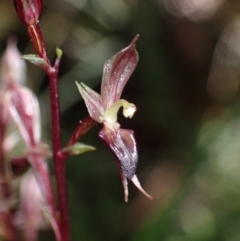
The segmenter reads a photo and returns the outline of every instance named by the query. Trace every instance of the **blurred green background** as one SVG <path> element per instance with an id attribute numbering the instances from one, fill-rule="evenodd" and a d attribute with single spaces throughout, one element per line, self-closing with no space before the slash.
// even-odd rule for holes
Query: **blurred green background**
<path id="1" fill-rule="evenodd" d="M 129 121 L 119 116 L 122 128 L 134 129 L 139 151 L 139 162 L 137 174 L 143 186 L 155 198 L 152 202 L 148 200 L 130 183 L 130 203 L 124 203 L 121 183 L 114 158 L 97 134 L 101 127 L 97 127 L 84 137 L 83 141 L 96 147 L 97 151 L 69 158 L 67 165 L 72 240 L 109 241 L 240 241 L 240 104 L 239 97 L 240 51 L 240 1 L 233 0 L 46 0 L 40 22 L 49 55 L 53 60 L 56 45 L 64 51 L 60 69 L 60 92 L 61 100 L 63 144 L 67 141 L 76 124 L 88 114 L 74 83 L 75 80 L 81 81 L 99 91 L 103 63 L 117 52 L 128 45 L 136 34 L 141 34 L 137 44 L 140 60 L 137 68 L 126 87 L 122 97 L 136 104 L 138 109 L 133 119 Z M 0 0 L 0 49 L 2 54 L 6 45 L 6 40 L 11 33 L 17 36 L 19 49 L 25 54 L 33 52 L 28 40 L 25 27 L 17 18 L 14 11 L 12 1 Z M 47 79 L 43 71 L 29 64 L 27 83 L 39 97 L 42 109 L 43 139 L 50 143 L 50 139 Z M 41 231 L 40 240 L 54 240 L 51 231 Z"/>

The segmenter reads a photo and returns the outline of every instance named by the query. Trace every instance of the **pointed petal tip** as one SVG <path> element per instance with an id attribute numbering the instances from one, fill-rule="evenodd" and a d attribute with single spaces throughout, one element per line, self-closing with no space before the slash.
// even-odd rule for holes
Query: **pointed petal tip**
<path id="1" fill-rule="evenodd" d="M 132 45 L 136 43 L 140 36 L 138 33 L 134 38 L 131 43 Z"/>
<path id="2" fill-rule="evenodd" d="M 76 80 L 75 83 L 77 86 L 79 90 L 79 86 L 81 89 L 81 86 Z"/>
<path id="3" fill-rule="evenodd" d="M 85 94 L 84 93 L 85 90 L 86 92 L 86 87 L 85 89 L 86 85 L 85 86 L 82 82 L 80 83 L 76 81 L 75 82 L 75 83 L 81 95 Z"/>
<path id="4" fill-rule="evenodd" d="M 151 201 L 155 200 L 154 199 L 151 195 L 148 195 L 147 198 Z"/>
<path id="5" fill-rule="evenodd" d="M 83 82 L 80 83 L 77 81 L 75 81 L 75 84 L 78 86 L 82 87 L 83 86 L 87 86 L 82 83 Z"/>
<path id="6" fill-rule="evenodd" d="M 82 83 L 75 82 L 80 93 L 80 94 L 82 97 L 88 110 L 90 117 L 96 121 L 101 123 L 102 121 L 102 116 L 104 115 L 104 111 L 102 105 L 102 100 L 100 95 L 92 89 L 83 83 L 81 82 Z"/>
<path id="7" fill-rule="evenodd" d="M 88 88 L 90 88 L 82 82 L 80 83 L 81 87 Z"/>
<path id="8" fill-rule="evenodd" d="M 146 192 L 142 187 L 136 175 L 134 175 L 132 179 L 131 179 L 134 185 L 146 196 L 149 200 L 153 200 L 153 197 Z"/>
<path id="9" fill-rule="evenodd" d="M 76 80 L 75 82 L 79 90 L 80 87 L 80 89 L 85 91 L 89 92 L 93 89 L 90 88 L 82 82 L 80 83 L 79 84 Z"/>

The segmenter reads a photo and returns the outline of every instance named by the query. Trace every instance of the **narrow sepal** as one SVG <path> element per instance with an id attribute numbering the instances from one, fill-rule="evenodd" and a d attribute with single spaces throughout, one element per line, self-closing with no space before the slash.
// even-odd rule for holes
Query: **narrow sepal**
<path id="1" fill-rule="evenodd" d="M 153 200 L 153 197 L 146 192 L 142 187 L 136 175 L 135 174 L 131 180 L 136 187 L 145 195 L 148 199 Z"/>
<path id="2" fill-rule="evenodd" d="M 23 55 L 22 58 L 27 61 L 39 67 L 44 69 L 48 67 L 48 64 L 46 60 L 42 58 L 37 55 L 31 54 L 27 54 L 29 55 Z"/>
<path id="3" fill-rule="evenodd" d="M 9 109 L 14 121 L 19 129 L 22 136 L 27 146 L 30 146 L 40 141 L 41 132 L 40 125 L 40 113 L 38 101 L 34 94 L 30 90 L 23 86 L 18 85 L 14 85 L 8 90 L 7 95 L 7 100 L 9 104 Z"/>
<path id="4" fill-rule="evenodd" d="M 102 100 L 100 95 L 96 92 L 84 84 L 83 83 L 79 84 L 78 82 L 75 82 L 80 93 L 82 97 L 83 98 L 87 108 L 90 116 L 96 121 L 98 122 L 102 122 L 102 118 L 104 114 L 104 112 L 102 106 Z"/>
<path id="5" fill-rule="evenodd" d="M 119 99 L 126 84 L 136 67 L 138 62 L 138 54 L 136 50 L 135 43 L 140 35 L 137 35 L 128 47 L 122 50 L 115 55 L 109 60 L 106 61 L 104 65 L 101 89 L 101 93 L 103 104 L 104 109 L 106 110 L 115 102 Z"/>
<path id="6" fill-rule="evenodd" d="M 85 143 L 75 143 L 74 145 L 68 146 L 63 149 L 63 152 L 67 152 L 71 155 L 77 155 L 82 154 L 89 151 L 93 151 L 97 149 L 96 148 L 92 146 L 84 144 Z"/>
<path id="7" fill-rule="evenodd" d="M 116 157 L 120 164 L 121 173 L 126 177 L 131 180 L 136 172 L 138 155 L 137 150 L 136 144 L 134 136 L 134 132 L 131 130 L 126 130 L 118 128 L 108 128 L 110 127 L 104 125 L 104 128 L 99 132 L 99 136 L 109 147 L 112 151 Z"/>
<path id="8" fill-rule="evenodd" d="M 129 191 L 128 190 L 128 182 L 127 178 L 123 175 L 121 175 L 122 182 L 124 194 L 124 201 L 127 202 L 128 202 Z"/>

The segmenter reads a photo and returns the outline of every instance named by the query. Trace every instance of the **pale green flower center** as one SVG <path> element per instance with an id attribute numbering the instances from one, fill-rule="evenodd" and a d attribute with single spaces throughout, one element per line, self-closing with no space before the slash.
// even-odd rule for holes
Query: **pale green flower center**
<path id="1" fill-rule="evenodd" d="M 123 107 L 123 115 L 127 118 L 132 118 L 136 110 L 136 106 L 134 104 L 130 103 L 127 101 L 123 99 L 121 99 L 117 101 L 105 112 L 103 119 L 110 124 L 112 123 L 116 123 L 117 121 L 117 115 L 120 108 Z"/>

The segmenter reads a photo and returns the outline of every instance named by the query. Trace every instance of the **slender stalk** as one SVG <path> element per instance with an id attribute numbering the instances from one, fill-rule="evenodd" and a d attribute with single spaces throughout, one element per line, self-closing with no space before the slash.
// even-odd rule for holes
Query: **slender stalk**
<path id="1" fill-rule="evenodd" d="M 65 166 L 65 162 L 68 155 L 62 153 L 61 144 L 61 137 L 60 114 L 59 92 L 58 89 L 58 81 L 57 70 L 58 68 L 55 64 L 54 72 L 52 67 L 50 72 L 48 72 L 49 80 L 50 99 L 51 113 L 52 137 L 54 166 L 57 184 L 59 208 L 61 220 L 60 227 L 62 238 L 63 241 L 70 241 L 69 217 L 68 208 L 68 197 L 66 181 Z M 68 145 L 72 145 L 76 142 L 82 137 L 91 129 L 98 124 L 98 123 L 89 116 L 79 123 L 79 124 L 75 129 L 69 140 Z"/>
<path id="2" fill-rule="evenodd" d="M 69 213 L 68 212 L 68 197 L 66 180 L 65 165 L 65 161 L 68 155 L 62 152 L 61 141 L 60 111 L 59 93 L 58 86 L 58 70 L 61 56 L 61 54 L 57 52 L 57 58 L 54 64 L 51 66 L 50 62 L 47 56 L 43 37 L 42 36 L 41 30 L 37 24 L 28 26 L 28 32 L 34 48 L 37 54 L 47 62 L 48 66 L 44 69 L 47 74 L 49 78 L 49 87 L 50 103 L 51 119 L 52 141 L 53 155 L 54 169 L 56 178 L 58 203 L 60 215 L 60 219 L 59 228 L 61 233 L 62 241 L 70 241 Z M 88 117 L 76 128 L 71 137 L 68 145 L 73 144 L 80 138 L 89 130 L 97 124 L 92 118 Z"/>
<path id="3" fill-rule="evenodd" d="M 61 154 L 61 138 L 60 115 L 60 105 L 59 101 L 58 80 L 58 76 L 57 69 L 50 68 L 48 72 L 49 79 L 49 83 L 51 114 L 52 139 L 53 151 L 53 156 L 55 173 L 56 177 L 57 189 L 58 202 L 60 214 L 60 228 L 63 241 L 70 241 L 70 235 L 69 220 L 68 207 L 66 178 L 65 169 L 65 163 L 62 158 L 60 154 Z"/>
<path id="4" fill-rule="evenodd" d="M 55 63 L 52 67 L 47 56 L 46 51 L 44 40 L 42 35 L 41 30 L 38 24 L 28 25 L 28 31 L 30 39 L 37 54 L 44 59 L 45 59 L 48 64 L 48 68 L 44 69 L 49 78 L 49 90 L 50 102 L 51 122 L 52 138 L 53 158 L 55 175 L 57 187 L 57 192 L 58 204 L 60 215 L 60 219 L 59 228 L 61 233 L 62 241 L 70 241 L 70 236 L 69 219 L 68 208 L 66 176 L 65 171 L 65 163 L 62 159 L 61 155 L 61 137 L 60 114 L 60 104 L 59 100 L 58 79 L 58 70 L 60 59 L 58 56 Z"/>
<path id="5" fill-rule="evenodd" d="M 82 137 L 91 129 L 99 123 L 94 120 L 89 116 L 84 119 L 84 120 L 80 122 L 73 132 L 69 140 L 68 145 L 69 146 L 73 145 L 75 143 Z"/>
<path id="6" fill-rule="evenodd" d="M 59 54 L 57 53 L 58 56 L 53 66 L 51 66 L 50 62 L 47 56 L 44 40 L 41 31 L 40 27 L 38 25 L 38 20 L 41 14 L 42 8 L 42 0 L 34 1 L 14 1 L 14 5 L 18 16 L 24 22 L 27 27 L 28 33 L 34 49 L 38 56 L 46 61 L 47 65 L 48 66 L 44 66 L 44 69 L 49 78 L 50 107 L 51 115 L 52 144 L 53 152 L 53 157 L 55 173 L 57 185 L 57 190 L 58 202 L 60 214 L 60 220 L 59 227 L 61 234 L 62 241 L 70 241 L 69 217 L 68 212 L 67 189 L 65 171 L 65 161 L 63 161 L 63 157 L 61 154 L 61 138 L 60 115 L 59 90 L 58 89 L 58 70 L 60 58 Z"/>

